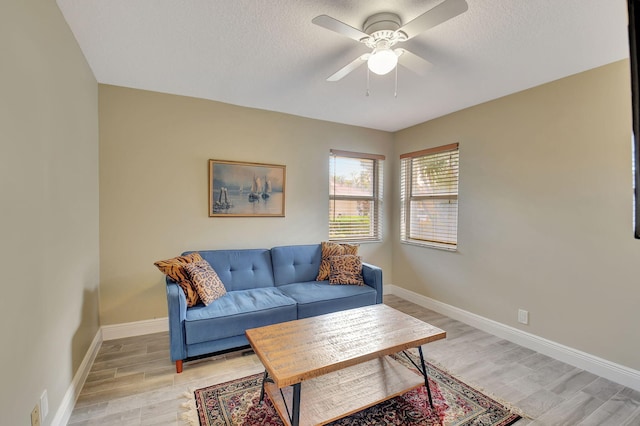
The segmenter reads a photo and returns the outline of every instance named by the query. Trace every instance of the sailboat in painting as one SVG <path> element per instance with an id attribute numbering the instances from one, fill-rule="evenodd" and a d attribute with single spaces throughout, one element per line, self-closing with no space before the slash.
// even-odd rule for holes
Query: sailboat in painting
<path id="1" fill-rule="evenodd" d="M 272 193 L 271 181 L 266 178 L 266 175 L 264 179 L 265 181 L 264 188 L 262 194 L 262 198 L 265 199 L 269 198 L 270 196 L 271 191 Z"/>
<path id="2" fill-rule="evenodd" d="M 260 178 L 254 175 L 252 184 L 250 192 L 248 196 L 248 200 L 251 202 L 259 201 L 260 197 L 260 195 L 259 195 L 262 190 L 262 184 Z"/>
<path id="3" fill-rule="evenodd" d="M 215 202 L 214 211 L 217 211 L 226 210 L 232 207 L 233 207 L 233 205 L 229 200 L 228 193 L 228 189 L 225 187 L 221 187 L 220 190 L 218 200 Z"/>

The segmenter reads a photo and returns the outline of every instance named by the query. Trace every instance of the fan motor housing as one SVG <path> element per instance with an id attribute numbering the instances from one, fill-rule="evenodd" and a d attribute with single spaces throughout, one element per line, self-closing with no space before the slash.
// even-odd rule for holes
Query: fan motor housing
<path id="1" fill-rule="evenodd" d="M 393 32 L 397 30 L 401 27 L 402 22 L 399 16 L 396 14 L 388 12 L 381 12 L 383 13 L 378 13 L 371 16 L 366 19 L 363 26 L 363 31 L 370 35 L 378 31 L 389 31 Z"/>
<path id="2" fill-rule="evenodd" d="M 400 42 L 405 41 L 407 37 L 402 31 L 396 31 L 401 27 L 402 21 L 398 15 L 390 12 L 382 12 L 371 16 L 365 20 L 363 27 L 365 33 L 369 34 L 369 37 L 359 40 L 371 48 L 375 48 L 380 47 L 389 48 Z"/>

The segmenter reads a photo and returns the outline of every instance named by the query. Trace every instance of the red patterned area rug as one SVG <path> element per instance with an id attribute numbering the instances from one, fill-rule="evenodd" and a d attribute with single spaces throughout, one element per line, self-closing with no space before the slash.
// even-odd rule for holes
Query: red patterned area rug
<path id="1" fill-rule="evenodd" d="M 432 365 L 428 363 L 428 371 L 434 406 L 433 410 L 429 407 L 427 392 L 424 386 L 331 423 L 332 426 L 360 425 L 401 425 L 408 426 L 451 425 L 502 426 L 511 425 L 521 418 L 503 405 Z M 228 382 L 196 390 L 194 394 L 198 420 L 192 419 L 192 423 L 204 426 L 282 426 L 283 424 L 271 402 L 266 395 L 264 404 L 259 404 L 259 400 L 263 374 L 257 374 Z"/>

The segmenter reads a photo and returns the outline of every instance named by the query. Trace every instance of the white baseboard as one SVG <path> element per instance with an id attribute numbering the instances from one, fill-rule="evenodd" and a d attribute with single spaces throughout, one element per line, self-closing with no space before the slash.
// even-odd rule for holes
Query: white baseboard
<path id="1" fill-rule="evenodd" d="M 134 322 L 101 326 L 103 339 L 105 341 L 154 333 L 168 331 L 169 327 L 168 322 L 168 317 L 146 320 Z"/>
<path id="2" fill-rule="evenodd" d="M 472 313 L 402 288 L 397 286 L 384 284 L 384 294 L 392 294 L 449 317 L 460 321 L 497 336 L 574 366 L 636 390 L 640 391 L 640 371 L 632 369 L 587 353 L 543 338 Z"/>
<path id="3" fill-rule="evenodd" d="M 56 411 L 54 418 L 52 419 L 51 426 L 66 426 L 71 416 L 77 399 L 80 393 L 95 359 L 102 342 L 102 331 L 98 330 L 87 352 L 62 400 L 61 404 Z"/>

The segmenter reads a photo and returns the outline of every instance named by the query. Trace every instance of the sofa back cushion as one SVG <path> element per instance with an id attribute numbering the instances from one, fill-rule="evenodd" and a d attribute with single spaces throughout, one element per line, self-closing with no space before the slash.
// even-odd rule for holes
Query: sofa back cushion
<path id="1" fill-rule="evenodd" d="M 209 263 L 223 283 L 227 291 L 245 290 L 253 288 L 274 287 L 274 282 L 271 255 L 269 249 L 241 249 L 239 250 L 213 250 L 199 251 L 201 257 Z"/>
<path id="2" fill-rule="evenodd" d="M 316 280 L 322 256 L 320 243 L 310 245 L 296 245 L 275 247 L 271 249 L 274 277 L 276 286 L 292 283 L 312 281 Z"/>

